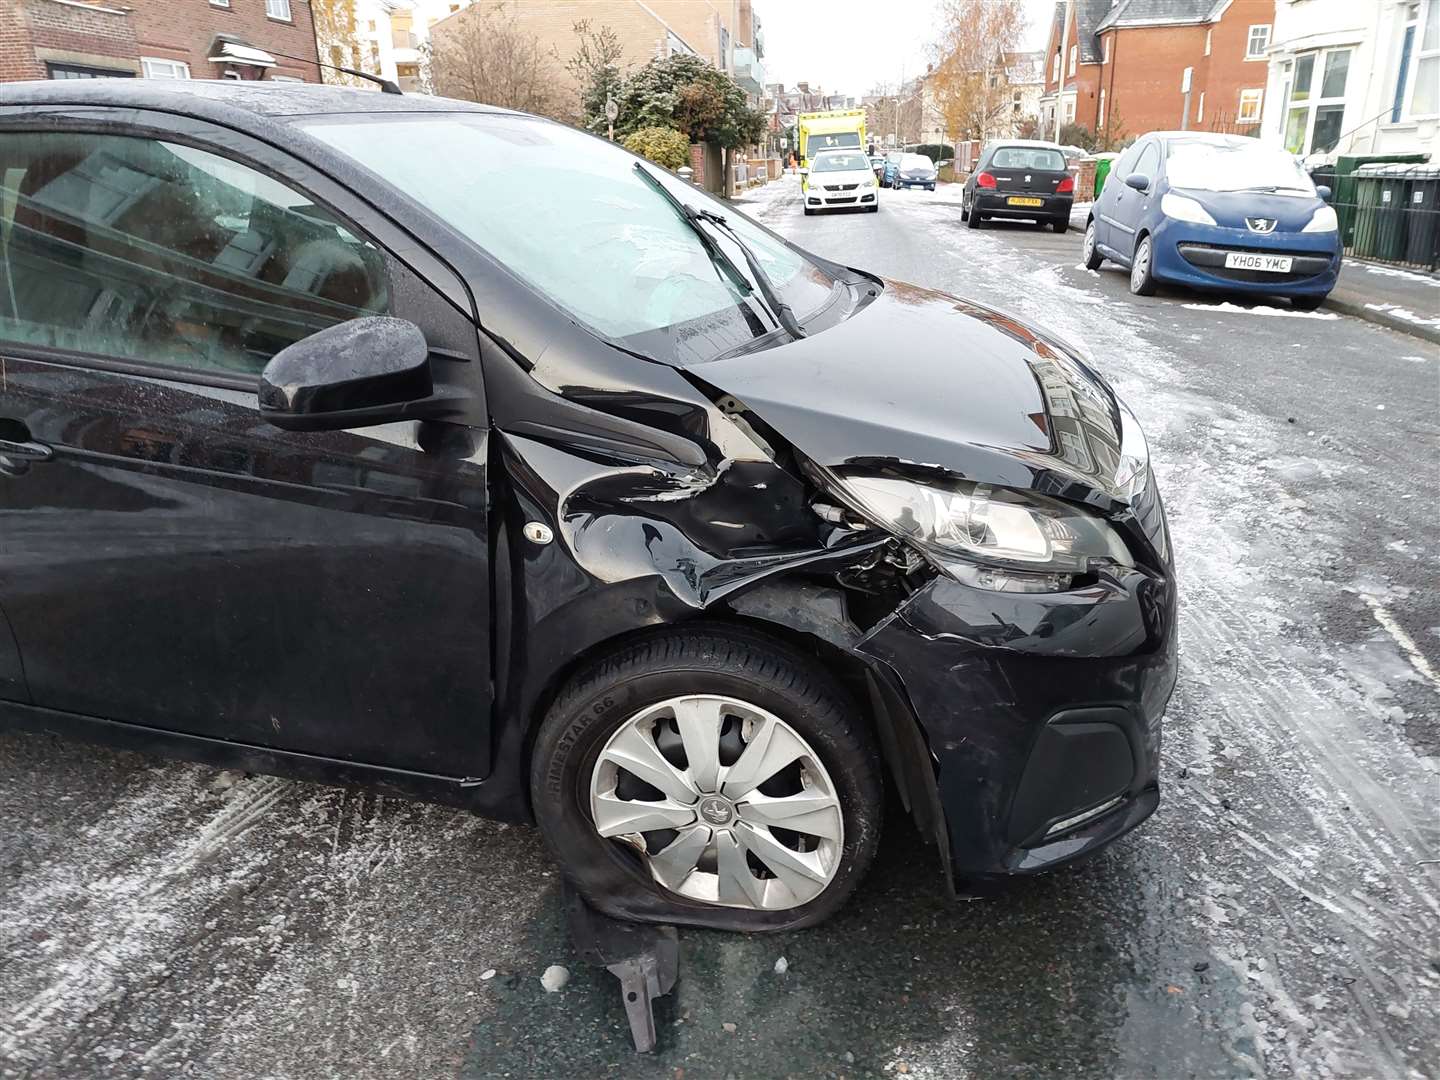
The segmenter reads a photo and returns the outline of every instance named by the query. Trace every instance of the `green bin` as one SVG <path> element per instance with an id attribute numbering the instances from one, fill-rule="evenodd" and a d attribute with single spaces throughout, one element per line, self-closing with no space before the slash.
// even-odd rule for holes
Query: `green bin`
<path id="1" fill-rule="evenodd" d="M 1114 161 L 1118 158 L 1118 154 L 1107 153 L 1095 155 L 1096 161 L 1094 187 L 1094 198 L 1097 202 L 1103 189 L 1106 179 Z"/>
<path id="2" fill-rule="evenodd" d="M 1343 246 L 1348 250 L 1355 244 L 1354 232 L 1358 210 L 1357 182 L 1353 174 L 1362 166 L 1376 164 L 1394 164 L 1423 163 L 1428 159 L 1425 153 L 1408 153 L 1385 155 L 1343 155 L 1336 158 L 1334 166 L 1334 182 L 1331 203 L 1337 211 Z"/>
<path id="3" fill-rule="evenodd" d="M 1356 257 L 1375 257 L 1379 243 L 1380 221 L 1379 209 L 1381 186 L 1380 177 L 1366 169 L 1344 178 L 1350 188 L 1351 199 L 1349 204 L 1353 209 L 1350 234 L 1347 238 L 1346 247 Z"/>

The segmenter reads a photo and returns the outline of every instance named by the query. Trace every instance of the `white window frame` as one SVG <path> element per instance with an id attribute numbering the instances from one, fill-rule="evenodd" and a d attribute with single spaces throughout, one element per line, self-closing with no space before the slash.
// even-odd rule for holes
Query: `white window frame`
<path id="1" fill-rule="evenodd" d="M 1212 28 L 1207 28 L 1205 34 L 1203 55 L 1207 56 L 1211 55 L 1212 41 Z"/>
<path id="2" fill-rule="evenodd" d="M 289 75 L 266 74 L 266 81 L 283 83 L 298 84 L 303 84 L 305 80 L 301 77 Z"/>
<path id="3" fill-rule="evenodd" d="M 1288 118 L 1291 111 L 1301 108 L 1308 109 L 1302 140 L 1297 154 L 1306 155 L 1314 153 L 1313 140 L 1315 121 L 1320 108 L 1335 105 L 1346 106 L 1350 84 L 1349 74 L 1355 74 L 1354 69 L 1347 69 L 1345 93 L 1337 97 L 1321 97 L 1319 93 L 1323 90 L 1324 76 L 1331 55 L 1341 52 L 1349 52 L 1353 63 L 1357 49 L 1355 45 L 1346 44 L 1329 48 L 1299 53 L 1292 58 L 1294 65 L 1290 73 L 1289 91 L 1282 114 L 1280 133 L 1282 144 L 1288 127 Z M 1314 57 L 1307 98 L 1297 102 L 1294 97 L 1295 92 L 1294 79 L 1298 71 L 1299 61 L 1308 55 Z M 1342 112 L 1342 135 L 1344 130 Z"/>
<path id="4" fill-rule="evenodd" d="M 1236 116 L 1236 124 L 1257 125 L 1261 122 L 1265 92 L 1264 88 L 1247 88 L 1239 91 L 1239 103 Z M 1247 107 L 1248 103 L 1253 103 L 1253 114 L 1247 114 Z"/>
<path id="5" fill-rule="evenodd" d="M 1070 51 L 1068 69 L 1068 74 L 1073 77 L 1076 73 L 1078 58 L 1078 45 L 1071 44 Z"/>
<path id="6" fill-rule="evenodd" d="M 1266 53 L 1269 47 L 1272 28 L 1272 24 L 1254 24 L 1249 26 L 1247 36 L 1246 50 L 1244 60 L 1249 61 L 1262 61 L 1266 59 Z M 1264 31 L 1258 52 L 1254 47 L 1256 36 L 1256 31 Z"/>
<path id="7" fill-rule="evenodd" d="M 1062 124 L 1070 124 L 1075 122 L 1077 101 L 1074 93 L 1065 94 L 1062 100 Z"/>
<path id="8" fill-rule="evenodd" d="M 1199 94 L 1197 106 L 1196 121 L 1198 123 L 1203 122 L 1204 117 L 1205 97 L 1205 93 L 1202 89 Z"/>
<path id="9" fill-rule="evenodd" d="M 1106 92 L 1103 86 L 1099 90 L 1096 127 L 1098 131 L 1104 129 L 1105 119 Z"/>
<path id="10" fill-rule="evenodd" d="M 1058 50 L 1053 58 L 1051 80 L 1058 84 L 1060 80 L 1061 58 L 1060 52 Z"/>
<path id="11" fill-rule="evenodd" d="M 229 8 L 231 5 L 231 0 L 209 0 L 210 6 L 224 8 Z"/>
<path id="12" fill-rule="evenodd" d="M 141 57 L 142 77 L 157 79 L 186 80 L 191 78 L 189 63 L 163 58 Z"/>
<path id="13" fill-rule="evenodd" d="M 1103 40 L 1102 65 L 1109 65 L 1111 58 L 1111 47 L 1112 35 L 1106 35 Z"/>
<path id="14" fill-rule="evenodd" d="M 1401 27 L 1401 38 L 1397 48 L 1397 56 L 1403 45 L 1404 29 L 1413 27 L 1412 45 L 1405 74 L 1406 82 L 1403 92 L 1401 113 L 1398 121 L 1391 120 L 1388 113 L 1385 119 L 1387 123 L 1408 124 L 1440 115 L 1437 111 L 1417 115 L 1413 110 L 1413 100 L 1419 81 L 1416 76 L 1423 61 L 1440 56 L 1440 48 L 1423 50 L 1427 14 L 1432 10 L 1428 0 L 1419 0 L 1414 17 L 1407 16 Z M 1440 19 L 1440 9 L 1436 9 L 1436 16 Z M 1397 70 L 1396 79 L 1400 78 Z"/>
<path id="15" fill-rule="evenodd" d="M 265 13 L 267 18 L 279 21 L 292 22 L 293 17 L 290 0 L 265 0 Z"/>

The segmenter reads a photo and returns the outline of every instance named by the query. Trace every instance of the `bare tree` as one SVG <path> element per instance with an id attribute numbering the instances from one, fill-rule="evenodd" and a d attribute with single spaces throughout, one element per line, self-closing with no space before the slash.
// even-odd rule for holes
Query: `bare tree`
<path id="1" fill-rule="evenodd" d="M 311 0 L 319 57 L 322 64 L 369 71 L 359 37 L 355 0 Z M 366 87 L 373 86 L 365 80 L 326 67 L 320 69 L 322 81 L 333 84 Z M 378 73 L 378 65 L 373 66 Z"/>
<path id="2" fill-rule="evenodd" d="M 931 90 L 948 134 L 958 139 L 984 139 L 996 133 L 1002 119 L 1010 120 L 1012 101 L 1007 65 L 1008 55 L 1015 51 L 1025 32 L 1024 0 L 942 0 L 939 39 L 931 45 L 936 61 L 929 77 Z"/>
<path id="3" fill-rule="evenodd" d="M 437 94 L 569 120 L 574 118 L 572 95 L 564 92 L 560 78 L 561 63 L 554 51 L 545 49 L 534 35 L 524 31 L 513 11 L 504 2 L 493 6 L 477 3 L 463 10 L 432 31 L 430 76 Z"/>

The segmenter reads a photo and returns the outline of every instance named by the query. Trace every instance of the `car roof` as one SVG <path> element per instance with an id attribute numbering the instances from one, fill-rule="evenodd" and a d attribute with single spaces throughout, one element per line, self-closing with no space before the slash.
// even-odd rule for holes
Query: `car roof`
<path id="1" fill-rule="evenodd" d="M 0 106 L 63 105 L 137 107 L 215 117 L 217 111 L 284 120 L 294 117 L 340 113 L 469 112 L 507 112 L 491 106 L 422 94 L 388 94 L 373 90 L 313 83 L 286 83 L 266 81 L 107 78 L 52 80 L 0 83 Z"/>
<path id="2" fill-rule="evenodd" d="M 1038 148 L 1051 149 L 1063 152 L 1063 147 L 1059 144 L 1052 141 L 1020 139 L 997 139 L 988 144 L 986 148 L 991 149 L 1014 147 L 1021 148 Z"/>
<path id="3" fill-rule="evenodd" d="M 1254 137 L 1228 133 L 1187 130 L 1170 130 L 1145 133 L 1144 137 L 1156 137 L 1167 141 L 1182 139 L 1186 140 L 1219 144 L 1249 143 L 1258 145 L 1261 141 Z"/>

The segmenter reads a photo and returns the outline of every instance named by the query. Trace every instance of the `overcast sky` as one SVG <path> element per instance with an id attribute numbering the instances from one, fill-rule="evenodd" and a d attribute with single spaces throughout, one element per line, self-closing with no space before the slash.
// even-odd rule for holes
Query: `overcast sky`
<path id="1" fill-rule="evenodd" d="M 880 81 L 895 83 L 923 72 L 930 55 L 928 46 L 938 35 L 935 0 L 754 0 L 754 8 L 760 17 L 764 33 L 766 81 L 789 85 L 808 80 L 813 88 L 861 96 Z M 1043 49 L 1054 0 L 1024 0 L 1029 20 L 1027 48 Z"/>

